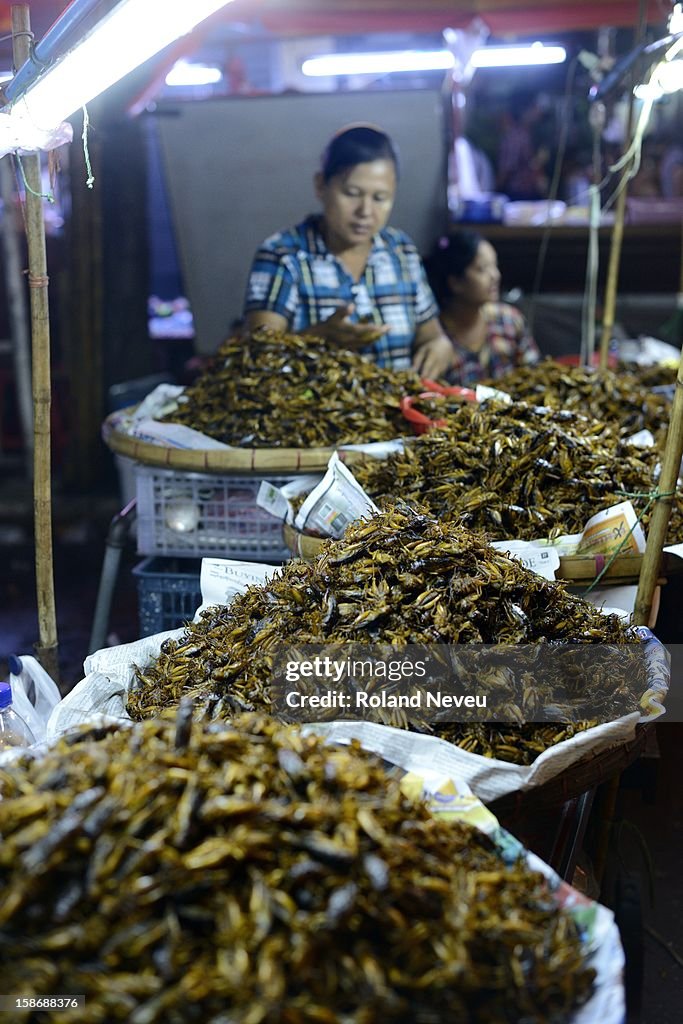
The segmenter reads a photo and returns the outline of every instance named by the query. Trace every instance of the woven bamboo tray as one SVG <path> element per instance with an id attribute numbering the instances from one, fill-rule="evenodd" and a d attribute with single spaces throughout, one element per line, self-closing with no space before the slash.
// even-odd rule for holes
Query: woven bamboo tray
<path id="1" fill-rule="evenodd" d="M 294 555 L 307 561 L 312 561 L 322 552 L 325 540 L 321 538 L 306 535 L 287 523 L 283 523 L 283 536 L 285 544 Z"/>
<path id="2" fill-rule="evenodd" d="M 568 581 L 590 581 L 597 576 L 607 567 L 600 581 L 622 583 L 630 581 L 636 582 L 639 578 L 643 558 L 643 554 L 630 554 L 618 555 L 611 563 L 609 555 L 595 554 L 560 556 L 560 565 L 556 573 L 556 578 Z"/>
<path id="3" fill-rule="evenodd" d="M 328 462 L 335 449 L 331 447 L 303 449 L 289 448 L 183 449 L 154 444 L 131 436 L 117 429 L 116 424 L 121 416 L 132 411 L 132 407 L 112 414 L 104 421 L 102 432 L 103 439 L 111 451 L 147 465 L 192 472 L 215 473 L 293 473 L 322 472 L 327 468 Z"/>
<path id="4" fill-rule="evenodd" d="M 654 728 L 654 724 L 637 725 L 633 739 L 605 751 L 587 756 L 544 784 L 525 791 L 515 791 L 492 802 L 489 807 L 503 826 L 522 839 L 529 848 L 546 857 L 553 845 L 559 814 L 564 804 L 619 774 L 640 756 L 645 746 L 649 729 Z M 590 581 L 601 571 L 608 559 L 603 555 L 578 555 L 561 558 L 557 576 L 568 581 Z M 283 524 L 283 537 L 288 548 L 297 556 L 312 561 L 321 551 L 325 540 L 305 535 L 288 524 Z M 629 555 L 617 556 L 602 578 L 615 583 L 638 579 L 643 555 Z"/>
<path id="5" fill-rule="evenodd" d="M 600 573 L 609 560 L 609 555 L 574 555 L 561 557 L 556 579 L 567 581 L 591 581 Z M 305 560 L 313 560 L 320 554 L 324 543 L 323 539 L 306 535 L 286 523 L 282 525 L 285 544 L 294 555 Z M 641 554 L 626 554 L 617 556 L 600 579 L 606 582 L 621 583 L 638 580 L 643 557 Z"/>
<path id="6" fill-rule="evenodd" d="M 641 755 L 645 747 L 649 730 L 654 729 L 655 723 L 636 725 L 635 735 L 631 740 L 583 759 L 569 766 L 562 772 L 544 784 L 528 790 L 518 790 L 496 799 L 488 806 L 502 824 L 507 825 L 537 816 L 544 812 L 556 810 L 566 802 L 594 788 L 623 771 Z"/>
<path id="7" fill-rule="evenodd" d="M 519 790 L 491 802 L 488 806 L 503 827 L 513 834 L 529 849 L 550 863 L 554 861 L 563 826 L 571 831 L 576 828 L 574 800 L 617 777 L 644 752 L 649 731 L 655 727 L 652 723 L 637 726 L 633 739 L 616 747 L 580 761 L 543 785 L 526 791 Z"/>

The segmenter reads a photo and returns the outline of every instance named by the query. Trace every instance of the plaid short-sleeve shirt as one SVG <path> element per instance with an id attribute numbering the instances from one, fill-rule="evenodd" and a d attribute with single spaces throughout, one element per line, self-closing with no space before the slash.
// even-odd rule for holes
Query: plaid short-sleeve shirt
<path id="1" fill-rule="evenodd" d="M 526 322 L 521 312 L 513 306 L 499 302 L 489 304 L 485 311 L 487 322 L 487 337 L 480 351 L 475 353 L 459 346 L 456 339 L 452 339 L 455 352 L 455 362 L 448 374 L 448 380 L 453 384 L 468 386 L 485 379 L 497 378 L 518 367 L 537 363 L 542 356 L 528 329 Z"/>
<path id="2" fill-rule="evenodd" d="M 248 280 L 244 312 L 271 311 L 286 317 L 290 330 L 296 332 L 324 321 L 340 307 L 353 302 L 355 309 L 350 320 L 368 319 L 378 325 L 387 324 L 391 330 L 362 352 L 381 366 L 400 370 L 410 366 L 413 340 L 418 326 L 437 316 L 438 310 L 416 247 L 406 234 L 394 228 L 385 228 L 374 238 L 366 266 L 360 280 L 356 282 L 338 258 L 327 250 L 320 228 L 320 217 L 311 216 L 294 228 L 274 235 L 264 241 L 255 256 Z"/>

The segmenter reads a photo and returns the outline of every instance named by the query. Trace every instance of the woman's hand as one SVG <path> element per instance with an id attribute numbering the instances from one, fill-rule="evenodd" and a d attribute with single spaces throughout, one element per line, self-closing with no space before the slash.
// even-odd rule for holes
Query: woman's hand
<path id="1" fill-rule="evenodd" d="M 388 325 L 378 325 L 374 323 L 354 323 L 348 319 L 354 308 L 352 304 L 338 308 L 327 320 L 306 328 L 301 334 L 321 338 L 337 348 L 353 351 L 367 347 L 387 333 L 389 329 Z"/>
<path id="2" fill-rule="evenodd" d="M 414 353 L 412 367 L 424 378 L 436 380 L 445 376 L 454 364 L 454 352 L 452 342 L 442 332 L 422 342 Z"/>

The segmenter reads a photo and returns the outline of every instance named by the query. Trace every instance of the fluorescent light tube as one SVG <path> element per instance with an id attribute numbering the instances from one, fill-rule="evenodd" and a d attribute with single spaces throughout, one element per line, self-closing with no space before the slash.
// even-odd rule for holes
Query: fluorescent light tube
<path id="1" fill-rule="evenodd" d="M 83 39 L 39 78 L 36 83 L 12 104 L 12 115 L 28 119 L 35 125 L 45 129 L 53 128 L 133 70 L 221 8 L 230 0 L 149 0 L 123 0 L 110 13 L 100 20 Z"/>
<path id="2" fill-rule="evenodd" d="M 492 46 L 479 49 L 472 54 L 471 63 L 475 68 L 530 66 L 563 63 L 566 58 L 566 50 L 561 46 L 545 46 L 538 41 L 528 46 Z"/>
<path id="3" fill-rule="evenodd" d="M 170 87 L 193 86 L 201 86 L 219 83 L 223 77 L 221 70 L 217 67 L 178 60 L 165 78 L 165 84 Z"/>
<path id="4" fill-rule="evenodd" d="M 450 50 L 427 51 L 410 50 L 388 52 L 332 54 L 306 59 L 302 65 L 302 73 L 307 76 L 316 77 L 393 73 L 398 72 L 448 70 L 454 66 L 455 58 Z M 527 46 L 484 47 L 474 51 L 469 62 L 477 68 L 525 66 L 561 63 L 566 59 L 566 50 L 560 46 L 544 46 L 540 41 Z"/>
<path id="5" fill-rule="evenodd" d="M 311 58 L 304 61 L 302 65 L 302 73 L 307 76 L 316 77 L 338 76 L 362 74 L 379 74 L 410 71 L 421 71 L 444 70 L 453 67 L 454 61 L 453 55 L 449 50 L 429 51 L 408 50 L 368 53 L 333 54 Z"/>

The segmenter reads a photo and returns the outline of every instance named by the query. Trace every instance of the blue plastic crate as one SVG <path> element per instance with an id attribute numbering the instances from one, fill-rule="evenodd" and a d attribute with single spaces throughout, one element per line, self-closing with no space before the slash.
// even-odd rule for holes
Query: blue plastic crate
<path id="1" fill-rule="evenodd" d="M 190 559 L 150 557 L 143 560 L 131 570 L 137 579 L 140 632 L 141 637 L 180 627 L 192 619 L 201 602 L 200 576 L 201 559 Z"/>

